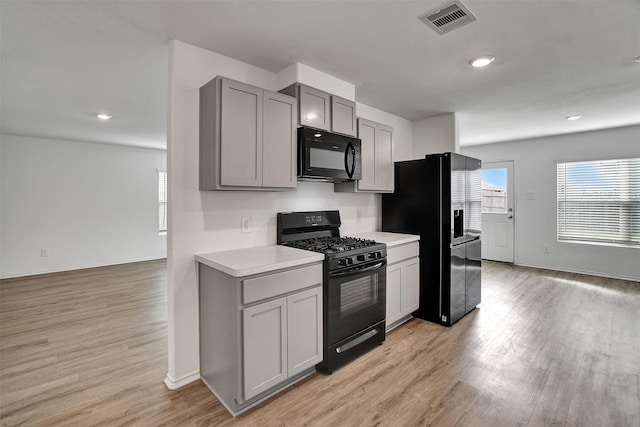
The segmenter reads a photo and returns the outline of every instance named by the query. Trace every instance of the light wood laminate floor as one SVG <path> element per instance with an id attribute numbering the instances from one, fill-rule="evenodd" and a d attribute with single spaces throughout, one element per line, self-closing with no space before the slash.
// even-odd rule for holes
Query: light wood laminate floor
<path id="1" fill-rule="evenodd" d="M 5 425 L 105 425 L 205 425 L 418 426 L 539 426 L 562 425 L 597 426 L 640 426 L 640 283 L 526 268 L 491 262 L 483 262 L 483 304 L 450 328 L 415 319 L 391 332 L 383 345 L 330 376 L 316 374 L 234 420 L 200 381 L 176 391 L 167 390 L 162 381 L 167 371 L 166 268 L 164 260 L 138 263 L 0 281 L 0 424 Z"/>

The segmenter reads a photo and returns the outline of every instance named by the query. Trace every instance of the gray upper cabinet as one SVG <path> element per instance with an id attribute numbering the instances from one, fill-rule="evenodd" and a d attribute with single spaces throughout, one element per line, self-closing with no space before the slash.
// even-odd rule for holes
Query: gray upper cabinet
<path id="1" fill-rule="evenodd" d="M 393 128 L 389 126 L 360 118 L 357 120 L 358 126 L 358 137 L 362 142 L 361 148 L 362 170 L 362 176 L 361 180 L 344 182 L 335 184 L 334 188 L 336 192 L 366 192 L 385 193 L 394 191 L 393 135 Z"/>
<path id="2" fill-rule="evenodd" d="M 376 184 L 376 146 L 378 141 L 377 124 L 368 120 L 360 119 L 358 121 L 358 136 L 362 142 L 361 148 L 362 170 L 362 178 L 357 184 L 357 189 L 361 191 L 374 191 L 377 189 Z"/>
<path id="3" fill-rule="evenodd" d="M 298 104 L 298 126 L 307 126 L 315 128 L 356 137 L 357 133 L 356 110 L 354 102 L 305 85 L 300 83 L 296 83 L 280 90 L 280 92 L 297 98 Z"/>
<path id="4" fill-rule="evenodd" d="M 355 137 L 357 134 L 356 109 L 355 102 L 333 95 L 331 97 L 331 131 L 333 132 L 340 133 Z"/>
<path id="5" fill-rule="evenodd" d="M 200 190 L 277 190 L 294 188 L 296 184 L 296 117 L 295 98 L 218 76 L 200 89 Z"/>
<path id="6" fill-rule="evenodd" d="M 297 186 L 297 167 L 296 158 L 297 148 L 295 99 L 289 96 L 274 92 L 264 91 L 263 102 L 263 148 L 262 152 L 263 182 L 263 187 L 273 187 L 292 188 Z"/>
<path id="7" fill-rule="evenodd" d="M 298 90 L 299 110 L 299 121 L 300 125 L 309 126 L 330 131 L 330 95 L 326 93 L 307 86 L 300 85 Z"/>
<path id="8" fill-rule="evenodd" d="M 331 130 L 330 116 L 331 110 L 331 103 L 330 94 L 302 84 L 296 83 L 280 90 L 279 92 L 287 95 L 296 97 L 298 104 L 298 126 L 308 126 L 329 131 Z"/>
<path id="9" fill-rule="evenodd" d="M 378 124 L 377 129 L 377 140 L 375 156 L 376 165 L 375 169 L 376 173 L 376 184 L 377 190 L 387 192 L 394 192 L 394 174 L 393 151 L 393 128 L 389 126 Z"/>
<path id="10" fill-rule="evenodd" d="M 262 186 L 262 135 L 263 93 L 262 89 L 238 82 L 223 79 L 222 82 L 220 151 L 220 185 L 227 186 L 243 186 L 258 187 Z"/>

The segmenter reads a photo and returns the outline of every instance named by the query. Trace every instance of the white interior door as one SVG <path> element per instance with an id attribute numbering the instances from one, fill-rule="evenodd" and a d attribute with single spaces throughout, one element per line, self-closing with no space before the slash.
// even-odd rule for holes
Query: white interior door
<path id="1" fill-rule="evenodd" d="M 515 213 L 514 208 L 513 161 L 483 163 L 482 168 L 482 259 L 514 263 L 514 229 Z"/>

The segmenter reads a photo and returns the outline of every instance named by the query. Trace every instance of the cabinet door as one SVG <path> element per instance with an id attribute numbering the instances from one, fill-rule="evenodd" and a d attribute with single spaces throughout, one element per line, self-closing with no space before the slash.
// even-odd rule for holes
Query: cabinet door
<path id="1" fill-rule="evenodd" d="M 415 311 L 419 308 L 419 265 L 418 258 L 416 258 L 402 263 L 401 294 L 401 310 L 403 314 L 409 314 Z"/>
<path id="2" fill-rule="evenodd" d="M 262 147 L 263 157 L 262 166 L 263 170 L 262 183 L 263 187 L 295 187 L 297 183 L 296 156 L 297 151 L 295 98 L 283 94 L 264 91 L 263 100 L 263 122 Z"/>
<path id="3" fill-rule="evenodd" d="M 287 378 L 287 320 L 286 316 L 287 302 L 286 297 L 251 307 L 242 310 L 243 330 L 243 363 L 244 373 L 243 378 L 244 400 L 249 399 L 274 386 L 283 381 Z"/>
<path id="4" fill-rule="evenodd" d="M 262 89 L 234 81 L 222 79 L 221 114 L 220 185 L 235 186 L 262 186 L 262 110 L 263 106 L 262 97 Z"/>
<path id="5" fill-rule="evenodd" d="M 357 135 L 356 112 L 356 107 L 355 102 L 337 96 L 331 95 L 331 127 L 333 132 L 341 133 L 355 137 Z"/>
<path id="6" fill-rule="evenodd" d="M 290 377 L 321 362 L 323 358 L 322 287 L 316 288 L 294 294 L 287 298 L 288 332 L 288 373 Z"/>
<path id="7" fill-rule="evenodd" d="M 376 189 L 382 191 L 394 191 L 394 174 L 393 151 L 393 130 L 391 127 L 383 125 L 378 125 L 376 152 Z"/>
<path id="8" fill-rule="evenodd" d="M 399 263 L 387 266 L 386 289 L 386 326 L 390 325 L 402 317 L 402 308 L 401 289 L 402 277 L 401 266 Z"/>
<path id="9" fill-rule="evenodd" d="M 309 126 L 320 129 L 330 131 L 330 94 L 302 85 L 300 85 L 298 94 L 299 110 L 300 115 L 299 119 L 300 125 Z"/>
<path id="10" fill-rule="evenodd" d="M 377 125 L 377 123 L 362 119 L 358 119 L 358 136 L 361 140 L 362 175 L 362 179 L 358 181 L 358 190 L 376 190 L 376 179 L 375 175 L 376 171 L 376 163 Z"/>

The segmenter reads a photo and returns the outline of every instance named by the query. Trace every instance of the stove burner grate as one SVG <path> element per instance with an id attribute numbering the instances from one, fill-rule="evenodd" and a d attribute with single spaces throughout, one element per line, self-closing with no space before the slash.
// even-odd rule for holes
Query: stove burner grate
<path id="1" fill-rule="evenodd" d="M 285 243 L 285 245 L 301 249 L 323 253 L 335 253 L 373 246 L 379 244 L 372 240 L 349 237 L 327 237 L 325 238 L 319 238 L 298 240 Z"/>

